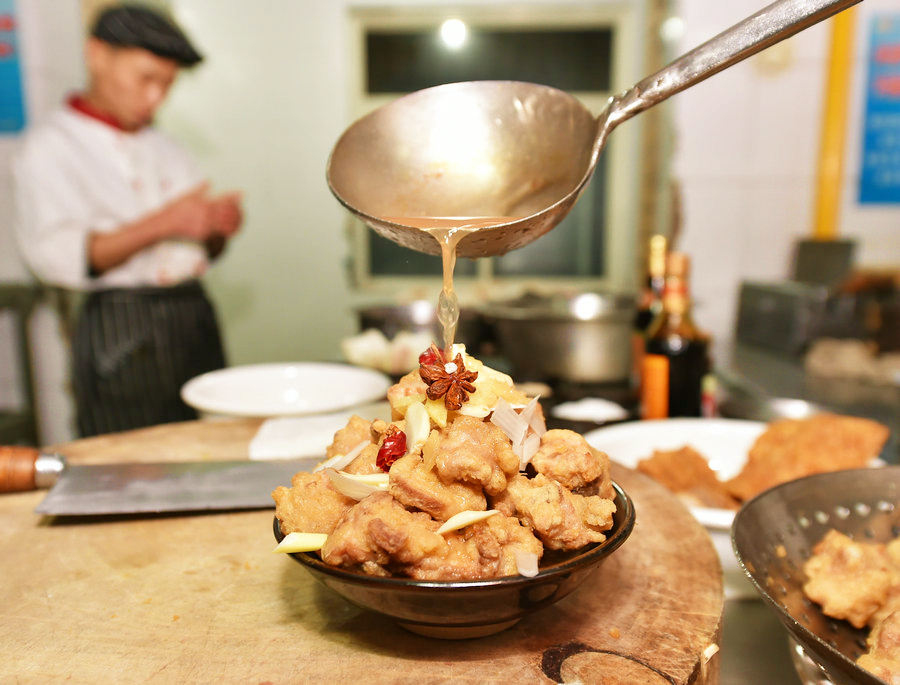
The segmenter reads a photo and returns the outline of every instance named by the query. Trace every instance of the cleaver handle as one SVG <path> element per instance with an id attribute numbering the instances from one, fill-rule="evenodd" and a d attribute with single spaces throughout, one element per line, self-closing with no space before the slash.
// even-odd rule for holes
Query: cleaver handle
<path id="1" fill-rule="evenodd" d="M 66 465 L 65 457 L 57 454 L 45 454 L 35 448 L 15 446 L 0 446 L 0 493 L 9 492 L 18 492 L 39 489 L 48 488 L 55 484 Z"/>

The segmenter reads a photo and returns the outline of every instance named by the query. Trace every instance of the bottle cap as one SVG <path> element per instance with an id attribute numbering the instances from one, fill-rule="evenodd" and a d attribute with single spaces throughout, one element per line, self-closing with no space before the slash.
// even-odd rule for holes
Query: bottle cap
<path id="1" fill-rule="evenodd" d="M 651 275 L 657 276 L 664 276 L 666 269 L 667 238 L 662 235 L 655 235 L 650 239 L 649 250 L 649 271 Z"/>

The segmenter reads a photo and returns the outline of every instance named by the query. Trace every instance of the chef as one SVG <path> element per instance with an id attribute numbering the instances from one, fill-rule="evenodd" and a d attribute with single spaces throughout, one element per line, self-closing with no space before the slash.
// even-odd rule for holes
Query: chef
<path id="1" fill-rule="evenodd" d="M 140 6 L 119 5 L 101 12 L 93 25 L 85 50 L 89 82 L 85 91 L 70 97 L 43 125 L 29 132 L 13 164 L 17 238 L 27 266 L 46 284 L 88 293 L 78 315 L 72 341 L 73 381 L 79 433 L 84 436 L 194 418 L 196 414 L 179 399 L 180 386 L 195 375 L 225 366 L 216 315 L 198 280 L 240 227 L 242 215 L 239 193 L 214 196 L 194 162 L 184 150 L 151 126 L 153 117 L 181 68 L 190 68 L 203 59 L 184 34 L 168 17 Z"/>

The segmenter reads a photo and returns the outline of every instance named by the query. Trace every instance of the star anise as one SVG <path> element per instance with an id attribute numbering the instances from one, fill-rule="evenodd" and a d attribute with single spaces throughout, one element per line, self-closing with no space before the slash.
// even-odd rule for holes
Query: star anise
<path id="1" fill-rule="evenodd" d="M 473 381 L 478 377 L 478 372 L 469 371 L 465 368 L 461 354 L 457 354 L 453 362 L 444 362 L 444 355 L 433 343 L 428 353 L 423 354 L 419 372 L 421 377 L 429 386 L 426 392 L 427 398 L 435 400 L 443 396 L 445 405 L 450 410 L 459 410 L 468 399 L 468 394 L 476 391 Z"/>

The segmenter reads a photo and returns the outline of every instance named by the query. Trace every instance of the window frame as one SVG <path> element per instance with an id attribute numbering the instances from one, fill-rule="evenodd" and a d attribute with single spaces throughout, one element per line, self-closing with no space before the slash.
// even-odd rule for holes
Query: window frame
<path id="1" fill-rule="evenodd" d="M 351 122 L 407 93 L 370 94 L 366 90 L 366 33 L 371 30 L 436 30 L 444 19 L 457 18 L 477 28 L 516 29 L 608 27 L 613 30 L 611 87 L 609 92 L 572 92 L 595 116 L 600 113 L 611 95 L 624 90 L 640 79 L 642 62 L 639 9 L 637 2 L 611 2 L 591 5 L 527 4 L 514 6 L 458 6 L 451 9 L 443 6 L 357 7 L 349 11 L 349 110 Z M 604 152 L 608 159 L 604 276 L 586 277 L 564 276 L 494 276 L 490 259 L 478 259 L 474 276 L 458 277 L 455 285 L 462 301 L 490 292 L 491 297 L 512 296 L 527 288 L 544 291 L 565 288 L 605 288 L 621 291 L 633 290 L 636 283 L 637 210 L 643 192 L 639 184 L 641 128 L 639 118 L 616 130 L 607 142 Z M 372 275 L 370 269 L 367 235 L 368 227 L 348 213 L 346 227 L 351 246 L 349 270 L 354 291 L 362 296 L 436 297 L 440 289 L 440 278 L 435 276 Z"/>

